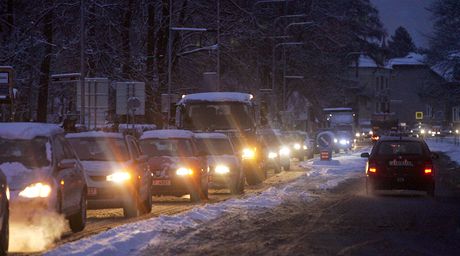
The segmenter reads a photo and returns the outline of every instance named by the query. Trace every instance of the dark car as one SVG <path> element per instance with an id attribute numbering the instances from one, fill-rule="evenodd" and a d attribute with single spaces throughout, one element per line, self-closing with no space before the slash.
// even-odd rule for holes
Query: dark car
<path id="1" fill-rule="evenodd" d="M 86 205 L 87 188 L 86 179 L 83 168 L 73 149 L 64 136 L 64 130 L 56 125 L 37 123 L 0 123 L 0 167 L 3 171 L 7 179 L 11 194 L 10 205 L 11 212 L 19 211 L 25 216 L 34 216 L 39 210 L 52 211 L 63 214 L 68 219 L 71 230 L 77 232 L 84 229 L 86 222 Z"/>
<path id="2" fill-rule="evenodd" d="M 282 167 L 286 171 L 290 170 L 290 157 L 291 151 L 288 145 L 284 145 L 283 137 L 282 133 L 276 129 L 264 129 L 258 131 L 258 135 L 262 150 L 263 157 L 263 165 L 266 170 L 270 169 L 274 169 L 275 173 L 279 173 Z"/>
<path id="3" fill-rule="evenodd" d="M 0 255 L 5 255 L 8 250 L 9 240 L 9 189 L 7 185 L 7 180 L 0 168 Z"/>
<path id="4" fill-rule="evenodd" d="M 241 162 L 229 138 L 225 134 L 219 133 L 195 133 L 198 148 L 200 152 L 206 153 L 207 163 L 210 168 L 209 177 L 209 187 L 214 189 L 229 188 L 232 194 L 242 194 L 244 191 L 245 179 L 242 167 Z"/>
<path id="5" fill-rule="evenodd" d="M 283 134 L 283 143 L 290 147 L 291 153 L 291 157 L 296 158 L 300 161 L 304 160 L 305 156 L 308 160 L 309 159 L 314 157 L 314 153 L 313 144 L 309 138 L 308 133 L 300 131 L 284 131 Z"/>
<path id="6" fill-rule="evenodd" d="M 80 159 L 87 174 L 88 192 L 88 209 L 123 208 L 124 217 L 134 217 L 151 212 L 152 203 L 151 186 L 152 177 L 147 162 L 147 158 L 141 151 L 135 138 L 129 135 L 125 136 L 120 133 L 113 133 L 93 131 L 93 132 L 72 133 L 66 136 L 70 143 L 71 143 Z"/>
<path id="7" fill-rule="evenodd" d="M 207 167 L 205 154 L 199 154 L 194 135 L 192 132 L 185 130 L 155 130 L 144 132 L 140 139 L 140 145 L 143 151 L 147 154 L 149 158 L 148 162 L 153 175 L 152 188 L 153 195 L 181 196 L 189 194 L 191 202 L 198 202 L 208 197 L 208 178 L 209 168 Z"/>
<path id="8" fill-rule="evenodd" d="M 367 191 L 373 192 L 375 190 L 395 189 L 414 190 L 424 190 L 430 195 L 434 195 L 435 184 L 434 175 L 435 171 L 432 158 L 437 158 L 436 154 L 431 153 L 426 143 L 421 139 L 410 137 L 388 137 L 382 136 L 373 148 L 371 153 L 362 153 L 361 157 L 368 157 L 368 161 L 366 169 L 367 179 Z"/>

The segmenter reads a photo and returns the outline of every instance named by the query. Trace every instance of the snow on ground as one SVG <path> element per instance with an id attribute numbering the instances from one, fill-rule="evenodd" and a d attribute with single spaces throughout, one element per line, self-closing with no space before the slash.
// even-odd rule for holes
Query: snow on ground
<path id="1" fill-rule="evenodd" d="M 315 197 L 309 193 L 301 190 L 307 182 L 315 184 L 318 189 L 330 189 L 347 179 L 360 176 L 364 173 L 365 160 L 359 157 L 361 151 L 351 155 L 338 157 L 329 165 L 321 162 L 321 166 L 312 160 L 300 163 L 302 167 L 311 168 L 311 170 L 296 180 L 282 187 L 272 187 L 260 193 L 254 194 L 238 199 L 231 199 L 218 203 L 205 205 L 174 216 L 161 216 L 120 226 L 96 235 L 63 245 L 45 254 L 50 256 L 57 255 L 128 255 L 137 254 L 150 244 L 157 243 L 162 240 L 162 234 L 177 233 L 186 229 L 193 228 L 204 223 L 214 220 L 228 213 L 251 211 L 265 211 L 275 208 L 286 200 L 297 200 L 305 202 L 312 201 Z"/>
<path id="2" fill-rule="evenodd" d="M 432 152 L 442 152 L 449 156 L 451 160 L 456 162 L 460 165 L 460 145 L 459 143 L 455 144 L 454 142 L 454 138 L 448 137 L 447 138 L 439 139 L 430 138 L 426 140 L 427 143 L 429 147 Z"/>

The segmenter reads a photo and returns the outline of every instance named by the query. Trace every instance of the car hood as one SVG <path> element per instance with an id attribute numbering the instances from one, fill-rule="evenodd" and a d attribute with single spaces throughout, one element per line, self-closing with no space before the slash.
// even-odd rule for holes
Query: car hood
<path id="1" fill-rule="evenodd" d="M 126 169 L 128 165 L 127 162 L 104 161 L 103 161 L 83 161 L 81 162 L 87 174 L 91 176 L 92 175 L 106 175 L 114 172 L 114 171 Z"/>
<path id="2" fill-rule="evenodd" d="M 238 164 L 238 158 L 233 155 L 221 155 L 217 156 L 207 156 L 207 162 L 209 166 L 214 166 L 219 164 L 223 164 L 231 166 L 237 166 Z"/>
<path id="3" fill-rule="evenodd" d="M 6 176 L 9 188 L 12 190 L 22 190 L 27 186 L 34 183 L 39 182 L 50 182 L 51 172 L 52 167 L 28 168 L 21 163 L 15 162 L 10 163 L 1 163 L 0 168 Z"/>
<path id="4" fill-rule="evenodd" d="M 184 166 L 195 166 L 199 163 L 199 158 L 195 157 L 175 157 L 165 156 L 161 156 L 159 157 L 150 157 L 148 161 L 149 166 L 152 171 L 157 170 L 173 169 L 178 168 Z"/>

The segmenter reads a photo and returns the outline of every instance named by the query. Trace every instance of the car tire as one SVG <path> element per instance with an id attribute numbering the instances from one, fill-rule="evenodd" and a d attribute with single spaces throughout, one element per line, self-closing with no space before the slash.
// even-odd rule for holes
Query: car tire
<path id="1" fill-rule="evenodd" d="M 262 183 L 266 176 L 266 170 L 260 166 L 258 167 L 250 170 L 246 170 L 245 173 L 245 178 L 248 185 L 257 185 L 261 183 Z"/>
<path id="2" fill-rule="evenodd" d="M 152 184 L 152 182 L 149 182 L 148 188 L 147 197 L 143 202 L 142 204 L 142 208 L 140 212 L 142 214 L 147 214 L 151 212 L 152 210 L 152 188 L 150 184 Z"/>
<path id="3" fill-rule="evenodd" d="M 70 228 L 74 233 L 82 231 L 85 228 L 86 224 L 87 212 L 86 193 L 86 189 L 82 194 L 80 201 L 80 205 L 79 212 L 70 216 L 69 219 L 69 224 Z"/>
<path id="4" fill-rule="evenodd" d="M 126 201 L 123 207 L 123 214 L 125 218 L 131 218 L 138 217 L 140 214 L 140 209 L 138 201 L 138 196 L 134 195 L 133 195 Z"/>
<path id="5" fill-rule="evenodd" d="M 244 193 L 244 178 L 239 178 L 233 182 L 230 188 L 230 193 L 233 195 L 239 195 Z"/>
<path id="6" fill-rule="evenodd" d="M 0 233 L 0 256 L 7 255 L 8 248 L 9 244 L 9 213 L 8 204 L 6 204 L 6 207 L 5 212 L 3 218 L 2 229 Z"/>

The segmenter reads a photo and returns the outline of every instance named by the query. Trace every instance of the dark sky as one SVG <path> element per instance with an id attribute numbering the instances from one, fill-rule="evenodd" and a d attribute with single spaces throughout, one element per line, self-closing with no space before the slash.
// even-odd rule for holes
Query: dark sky
<path id="1" fill-rule="evenodd" d="M 427 38 L 423 35 L 429 34 L 432 28 L 431 13 L 425 9 L 430 6 L 430 5 L 433 0 L 370 0 L 376 6 L 379 11 L 381 19 L 389 36 L 393 35 L 396 28 L 402 26 L 408 30 L 412 37 L 417 47 L 428 47 Z"/>

